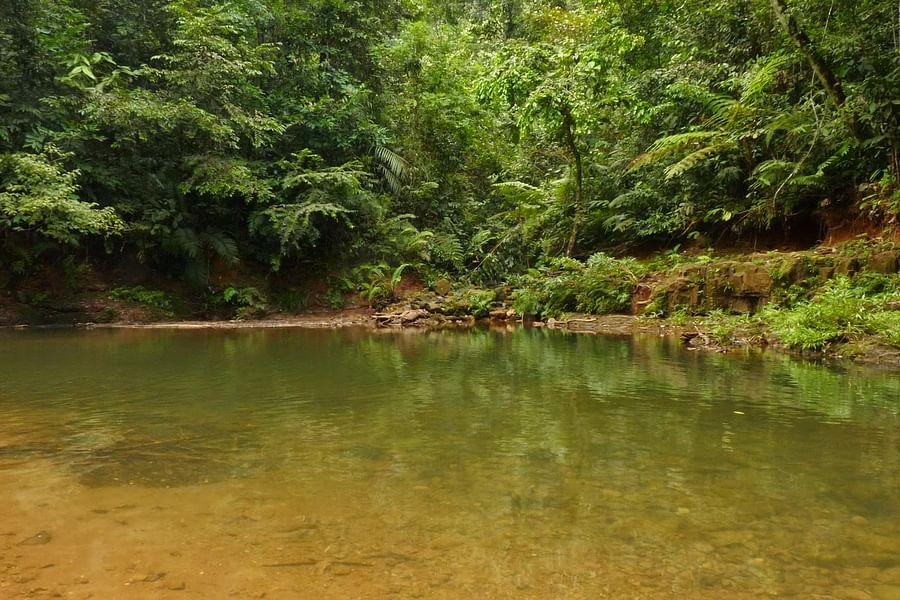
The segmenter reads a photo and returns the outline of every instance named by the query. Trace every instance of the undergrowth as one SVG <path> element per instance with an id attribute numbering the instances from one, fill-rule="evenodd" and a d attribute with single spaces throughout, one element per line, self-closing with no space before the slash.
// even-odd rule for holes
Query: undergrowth
<path id="1" fill-rule="evenodd" d="M 846 342 L 865 336 L 872 336 L 885 344 L 900 347 L 900 286 L 899 276 L 886 276 L 874 274 L 867 274 L 854 280 L 842 275 L 828 281 L 808 300 L 800 302 L 791 308 L 768 307 L 761 312 L 760 316 L 779 340 L 791 348 L 806 350 L 822 350 L 835 343 Z"/>
<path id="2" fill-rule="evenodd" d="M 602 253 L 596 253 L 583 262 L 569 258 L 550 258 L 542 265 L 517 278 L 514 282 L 513 307 L 520 315 L 542 317 L 558 317 L 566 313 L 577 312 L 596 314 L 629 312 L 634 285 L 648 271 L 648 267 L 632 258 L 617 259 Z"/>
<path id="3" fill-rule="evenodd" d="M 139 286 L 132 287 L 121 287 L 113 289 L 109 292 L 109 296 L 114 299 L 149 308 L 155 310 L 160 316 L 167 317 L 172 317 L 175 313 L 175 303 L 171 295 L 161 290 L 149 289 Z"/>

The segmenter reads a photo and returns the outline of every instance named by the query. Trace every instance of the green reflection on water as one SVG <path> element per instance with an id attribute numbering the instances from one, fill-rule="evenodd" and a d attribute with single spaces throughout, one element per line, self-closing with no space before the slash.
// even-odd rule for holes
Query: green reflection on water
<path id="1" fill-rule="evenodd" d="M 256 331 L 172 332 L 126 331 L 7 333 L 0 336 L 0 415 L 38 433 L 20 452 L 39 452 L 76 462 L 88 470 L 115 461 L 114 480 L 127 479 L 127 463 L 170 463 L 166 469 L 194 472 L 207 458 L 206 475 L 160 476 L 162 486 L 251 473 L 288 462 L 303 471 L 324 469 L 350 476 L 354 461 L 383 459 L 388 455 L 411 462 L 421 472 L 441 474 L 449 462 L 521 461 L 527 465 L 577 465 L 634 478 L 627 460 L 642 457 L 662 464 L 670 460 L 702 472 L 728 470 L 737 466 L 819 472 L 823 480 L 842 473 L 849 477 L 896 466 L 900 379 L 895 373 L 864 370 L 837 371 L 784 358 L 737 357 L 688 353 L 666 339 L 627 340 L 567 335 L 538 330 L 375 335 L 360 331 Z M 143 484 L 155 484 L 152 464 L 138 477 Z M 302 465 L 315 452 L 316 465 Z M 108 483 L 93 475 L 93 484 Z"/>
<path id="2" fill-rule="evenodd" d="M 404 526 L 422 532 L 452 532 L 484 541 L 488 531 L 574 556 L 595 545 L 608 553 L 662 554 L 687 563 L 712 552 L 741 564 L 748 583 L 769 591 L 785 578 L 766 561 L 832 568 L 900 566 L 900 377 L 895 373 L 852 368 L 840 371 L 778 357 L 713 355 L 686 352 L 670 340 L 618 339 L 521 330 L 375 334 L 363 331 L 118 331 L 2 333 L 0 341 L 0 466 L 48 458 L 88 486 L 183 486 L 237 480 L 295 490 L 297 495 L 331 492 L 352 511 L 388 522 L 400 509 Z"/>

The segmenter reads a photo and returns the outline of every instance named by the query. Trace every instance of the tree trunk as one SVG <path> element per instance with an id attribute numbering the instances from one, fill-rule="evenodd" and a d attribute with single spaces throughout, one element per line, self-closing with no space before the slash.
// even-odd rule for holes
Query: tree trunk
<path id="1" fill-rule="evenodd" d="M 575 192 L 574 213 L 571 231 L 566 250 L 566 257 L 572 257 L 576 248 L 577 237 L 584 217 L 583 178 L 583 159 L 576 142 L 576 124 L 570 108 L 566 107 L 562 112 L 563 120 L 563 130 L 566 144 L 573 161 L 575 181 Z"/>
<path id="2" fill-rule="evenodd" d="M 517 8 L 514 4 L 515 0 L 503 0 L 502 7 L 504 31 L 504 39 L 508 40 L 514 37 L 516 28 L 516 18 Z"/>
<path id="3" fill-rule="evenodd" d="M 790 12 L 785 0 L 770 0 L 774 12 L 778 20 L 790 38 L 805 56 L 829 98 L 836 106 L 840 112 L 847 128 L 852 136 L 860 143 L 863 138 L 855 119 L 844 107 L 846 97 L 839 81 L 834 73 L 812 44 L 808 36 L 799 26 L 796 20 Z"/>

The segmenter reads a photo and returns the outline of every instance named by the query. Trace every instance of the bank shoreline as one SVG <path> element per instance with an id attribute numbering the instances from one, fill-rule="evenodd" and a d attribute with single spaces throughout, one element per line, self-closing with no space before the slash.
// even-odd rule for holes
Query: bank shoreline
<path id="1" fill-rule="evenodd" d="M 240 320 L 166 320 L 150 322 L 121 321 L 100 323 L 84 322 L 69 324 L 25 324 L 0 326 L 0 331 L 57 330 L 234 330 L 301 329 L 331 330 L 353 328 L 382 332 L 428 332 L 479 327 L 492 329 L 541 328 L 581 335 L 598 335 L 614 337 L 633 337 L 650 336 L 678 339 L 686 351 L 729 353 L 752 351 L 771 351 L 800 360 L 826 363 L 837 366 L 851 364 L 900 370 L 900 350 L 875 343 L 873 339 L 855 343 L 852 353 L 843 344 L 822 351 L 799 351 L 788 347 L 762 332 L 726 341 L 717 338 L 714 329 L 700 319 L 685 323 L 673 323 L 666 319 L 631 315 L 593 315 L 577 314 L 565 319 L 536 320 L 479 318 L 470 315 L 449 320 L 417 319 L 408 323 L 382 324 L 378 317 L 384 315 L 372 309 L 350 309 L 272 316 L 262 319 Z"/>
<path id="2" fill-rule="evenodd" d="M 301 283 L 288 278 L 267 282 L 230 276 L 201 291 L 158 278 L 124 283 L 120 273 L 96 271 L 92 276 L 66 283 L 64 277 L 32 278 L 0 293 L 0 328 L 249 329 L 366 327 L 374 330 L 411 329 L 432 330 L 480 325 L 544 327 L 582 333 L 622 336 L 645 335 L 677 337 L 688 350 L 729 352 L 744 348 L 766 348 L 812 360 L 842 360 L 900 368 L 900 244 L 886 238 L 859 238 L 834 246 L 820 246 L 805 250 L 726 254 L 668 253 L 640 259 L 596 253 L 584 261 L 558 258 L 495 286 L 474 286 L 471 281 L 429 278 L 412 268 L 395 280 L 328 284 Z"/>

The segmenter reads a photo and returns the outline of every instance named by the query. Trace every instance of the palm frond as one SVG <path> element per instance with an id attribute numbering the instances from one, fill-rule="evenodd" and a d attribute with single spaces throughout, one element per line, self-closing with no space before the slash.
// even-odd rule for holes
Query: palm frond
<path id="1" fill-rule="evenodd" d="M 404 186 L 408 184 L 412 179 L 412 167 L 410 163 L 398 153 L 385 146 L 377 145 L 374 151 L 374 156 L 378 163 L 378 170 L 382 175 L 392 193 L 396 195 L 400 194 Z"/>

